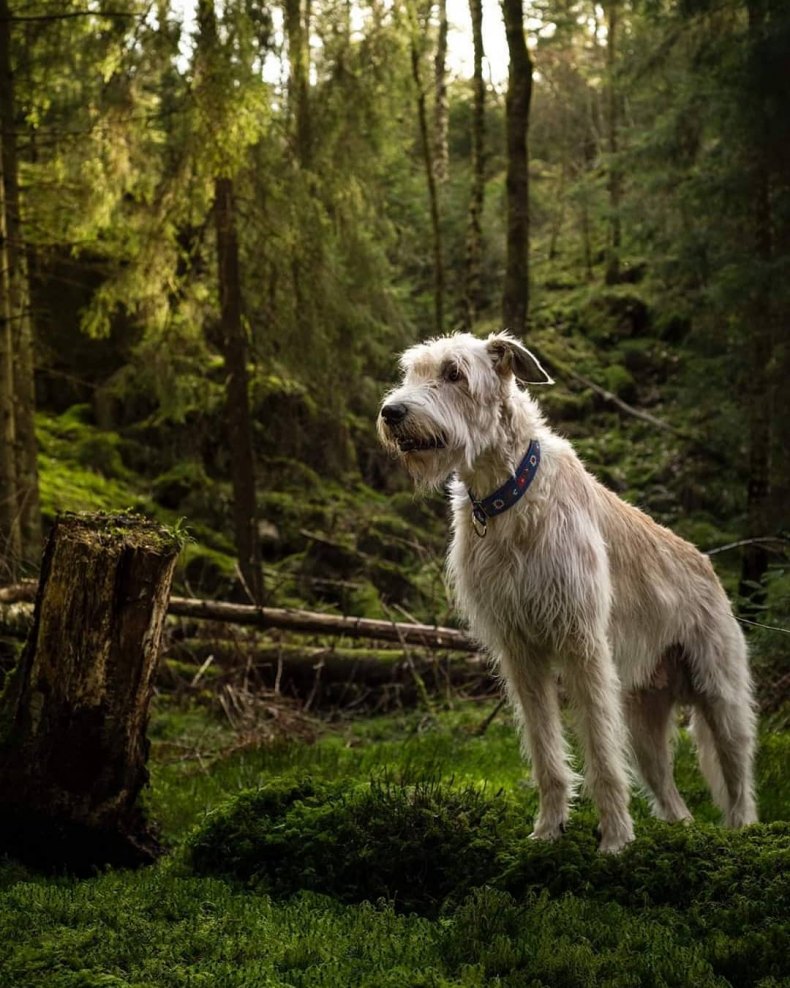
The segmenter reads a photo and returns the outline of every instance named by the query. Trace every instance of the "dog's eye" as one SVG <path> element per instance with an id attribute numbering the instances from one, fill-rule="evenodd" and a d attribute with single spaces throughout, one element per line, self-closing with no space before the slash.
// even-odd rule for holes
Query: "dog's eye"
<path id="1" fill-rule="evenodd" d="M 447 381 L 454 383 L 463 380 L 463 375 L 457 365 L 449 365 L 445 371 L 444 376 Z"/>

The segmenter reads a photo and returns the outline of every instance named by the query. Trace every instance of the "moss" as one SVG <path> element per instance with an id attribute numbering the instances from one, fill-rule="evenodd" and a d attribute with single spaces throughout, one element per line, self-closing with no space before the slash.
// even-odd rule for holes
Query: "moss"
<path id="1" fill-rule="evenodd" d="M 302 887 L 330 893 L 346 903 L 385 896 L 406 910 L 434 911 L 446 898 L 487 880 L 496 872 L 497 840 L 503 829 L 519 828 L 513 803 L 501 794 L 497 800 L 472 787 L 458 790 L 427 783 L 404 787 L 386 782 L 360 786 L 307 781 L 275 784 L 244 793 L 220 810 L 214 812 L 188 842 L 188 859 L 198 872 L 223 874 L 287 895 Z"/>
<path id="2" fill-rule="evenodd" d="M 174 509 L 179 509 L 190 495 L 197 490 L 205 491 L 211 487 L 211 483 L 208 478 L 202 465 L 197 461 L 187 459 L 175 465 L 165 473 L 158 476 L 152 483 L 152 492 L 155 501 L 164 507 Z"/>
<path id="3" fill-rule="evenodd" d="M 189 841 L 191 862 L 199 870 L 216 871 L 249 881 L 264 881 L 281 892 L 295 891 L 306 874 L 297 861 L 316 855 L 309 885 L 350 901 L 356 896 L 384 894 L 386 887 L 398 881 L 386 870 L 404 866 L 409 854 L 415 856 L 423 872 L 419 890 L 410 885 L 405 895 L 413 907 L 437 905 L 442 887 L 452 891 L 484 880 L 509 890 L 545 889 L 557 895 L 566 892 L 611 898 L 631 906 L 643 903 L 689 908 L 696 902 L 719 902 L 734 883 L 772 914 L 790 903 L 790 878 L 784 866 L 790 863 L 790 823 L 761 824 L 737 833 L 710 826 L 678 827 L 651 820 L 641 822 L 637 841 L 620 856 L 598 855 L 589 810 L 579 813 L 567 836 L 555 844 L 527 840 L 531 822 L 516 798 L 470 786 L 458 788 L 433 782 L 407 786 L 387 782 L 358 785 L 306 781 L 276 783 L 248 792 L 211 815 Z M 423 817 L 431 819 L 431 852 L 441 857 L 450 845 L 462 857 L 452 865 L 454 882 L 446 883 L 446 864 L 427 865 L 422 858 L 426 850 L 405 847 L 425 824 Z M 318 859 L 338 844 L 346 849 L 343 862 L 319 866 Z M 367 861 L 368 878 L 362 877 L 361 860 Z"/>
<path id="4" fill-rule="evenodd" d="M 382 619 L 390 616 L 384 608 L 378 589 L 369 581 L 363 580 L 351 592 L 348 599 L 348 613 L 365 618 Z"/>
<path id="5" fill-rule="evenodd" d="M 636 394 L 636 385 L 633 376 L 626 368 L 619 364 L 611 364 L 603 369 L 602 375 L 602 384 L 606 389 L 624 400 L 633 400 Z"/>

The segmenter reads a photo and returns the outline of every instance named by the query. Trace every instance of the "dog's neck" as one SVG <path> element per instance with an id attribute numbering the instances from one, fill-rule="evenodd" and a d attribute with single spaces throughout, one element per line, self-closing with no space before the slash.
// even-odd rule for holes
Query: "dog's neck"
<path id="1" fill-rule="evenodd" d="M 494 444 L 477 455 L 473 463 L 462 466 L 458 471 L 459 478 L 469 490 L 473 490 L 478 497 L 486 497 L 512 477 L 533 439 L 540 439 L 545 431 L 545 422 L 537 404 L 526 392 L 522 392 L 515 385 L 502 404 L 499 427 L 502 433 Z"/>

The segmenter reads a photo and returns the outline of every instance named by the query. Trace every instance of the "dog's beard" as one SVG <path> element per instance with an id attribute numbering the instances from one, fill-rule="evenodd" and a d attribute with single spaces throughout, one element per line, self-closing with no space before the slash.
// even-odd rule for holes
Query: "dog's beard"
<path id="1" fill-rule="evenodd" d="M 450 450 L 444 448 L 440 449 L 402 452 L 399 457 L 414 483 L 417 490 L 425 492 L 441 488 L 449 476 L 455 469 L 455 458 Z"/>

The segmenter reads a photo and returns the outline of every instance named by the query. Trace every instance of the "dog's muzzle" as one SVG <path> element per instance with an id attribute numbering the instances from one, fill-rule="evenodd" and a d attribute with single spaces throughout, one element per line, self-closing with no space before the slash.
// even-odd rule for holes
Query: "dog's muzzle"
<path id="1" fill-rule="evenodd" d="M 408 415 L 408 406 L 403 403 L 396 402 L 383 405 L 380 414 L 393 441 L 402 453 L 442 449 L 446 447 L 445 439 L 441 436 L 430 436 L 426 437 L 411 435 L 403 427 Z"/>

